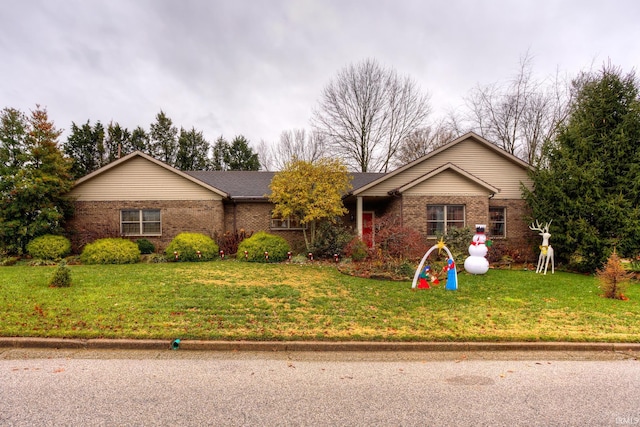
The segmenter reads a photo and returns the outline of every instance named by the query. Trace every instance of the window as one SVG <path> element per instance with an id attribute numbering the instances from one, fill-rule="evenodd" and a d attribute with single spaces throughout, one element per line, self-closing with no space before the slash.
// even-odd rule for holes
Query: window
<path id="1" fill-rule="evenodd" d="M 307 227 L 306 225 L 300 224 L 300 222 L 297 218 L 293 217 L 288 217 L 286 218 L 272 218 L 270 228 L 277 230 L 300 230 Z"/>
<path id="2" fill-rule="evenodd" d="M 488 232 L 491 237 L 506 237 L 506 207 L 489 207 L 489 228 Z"/>
<path id="3" fill-rule="evenodd" d="M 161 235 L 161 224 L 160 209 L 151 209 L 147 210 L 121 210 L 121 234 L 126 236 L 145 235 Z"/>
<path id="4" fill-rule="evenodd" d="M 427 205 L 427 236 L 434 236 L 438 234 L 446 234 L 448 230 L 455 227 L 462 228 L 465 226 L 465 219 L 464 205 Z"/>

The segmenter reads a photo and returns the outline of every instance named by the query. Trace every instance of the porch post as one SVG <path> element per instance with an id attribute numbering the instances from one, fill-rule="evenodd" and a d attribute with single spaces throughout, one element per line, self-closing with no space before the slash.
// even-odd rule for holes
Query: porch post
<path id="1" fill-rule="evenodd" d="M 356 220 L 357 234 L 360 239 L 362 239 L 363 235 L 363 224 L 362 220 L 363 206 L 363 200 L 361 196 L 357 196 L 356 211 Z"/>

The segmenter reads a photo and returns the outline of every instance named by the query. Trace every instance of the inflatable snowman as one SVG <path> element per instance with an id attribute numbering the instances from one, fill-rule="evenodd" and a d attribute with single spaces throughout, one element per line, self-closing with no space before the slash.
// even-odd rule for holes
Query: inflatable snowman
<path id="1" fill-rule="evenodd" d="M 464 266 L 466 271 L 472 274 L 485 274 L 489 268 L 489 263 L 486 257 L 488 249 L 487 246 L 487 240 L 483 230 L 485 230 L 483 226 L 476 226 L 476 233 L 473 238 L 468 250 L 470 256 L 465 259 Z"/>

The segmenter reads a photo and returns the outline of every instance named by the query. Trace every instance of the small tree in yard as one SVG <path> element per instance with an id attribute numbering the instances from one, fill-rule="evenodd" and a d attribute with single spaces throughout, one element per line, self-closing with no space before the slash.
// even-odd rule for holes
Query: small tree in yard
<path id="1" fill-rule="evenodd" d="M 316 238 L 316 224 L 323 220 L 333 221 L 348 212 L 342 203 L 342 198 L 351 188 L 351 177 L 348 173 L 346 166 L 338 160 L 324 158 L 314 163 L 294 159 L 293 161 L 287 164 L 284 170 L 275 174 L 270 185 L 271 193 L 268 198 L 275 206 L 273 213 L 274 217 L 298 219 L 303 229 L 307 251 L 314 246 Z"/>
<path id="2" fill-rule="evenodd" d="M 596 273 L 598 279 L 600 283 L 600 288 L 603 292 L 603 296 L 607 298 L 623 300 L 627 298 L 623 295 L 623 291 L 627 288 L 630 275 L 624 268 L 619 257 L 614 249 L 613 253 L 609 257 L 604 267 Z"/>

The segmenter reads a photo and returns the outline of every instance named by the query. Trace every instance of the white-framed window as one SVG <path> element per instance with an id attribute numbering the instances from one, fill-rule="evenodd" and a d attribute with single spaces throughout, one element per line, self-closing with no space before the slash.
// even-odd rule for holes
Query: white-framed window
<path id="1" fill-rule="evenodd" d="M 271 221 L 270 228 L 274 230 L 301 230 L 307 227 L 301 223 L 297 218 L 293 217 L 288 217 L 286 218 L 272 218 Z"/>
<path id="2" fill-rule="evenodd" d="M 120 220 L 121 226 L 121 234 L 127 236 L 136 236 L 140 235 L 153 236 L 157 236 L 161 235 L 161 215 L 159 209 L 128 209 L 124 210 L 121 210 L 121 216 Z"/>
<path id="3" fill-rule="evenodd" d="M 489 207 L 489 228 L 488 232 L 490 237 L 506 237 L 506 207 Z"/>
<path id="4" fill-rule="evenodd" d="M 433 236 L 447 234 L 447 231 L 454 227 L 459 228 L 463 228 L 465 225 L 465 205 L 427 205 L 427 236 Z"/>

